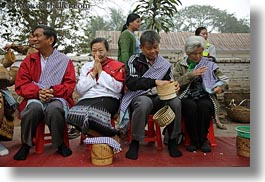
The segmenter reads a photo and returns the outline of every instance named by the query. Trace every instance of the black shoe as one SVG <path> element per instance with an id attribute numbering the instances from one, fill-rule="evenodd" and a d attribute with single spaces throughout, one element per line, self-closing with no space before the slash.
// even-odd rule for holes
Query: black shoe
<path id="1" fill-rule="evenodd" d="M 127 156 L 125 157 L 129 159 L 136 160 L 138 158 L 139 142 L 140 141 L 132 140 L 132 142 L 130 144 L 129 150 L 127 151 L 125 156 Z"/>
<path id="2" fill-rule="evenodd" d="M 208 143 L 207 141 L 203 143 L 201 147 L 201 151 L 205 153 L 207 153 L 211 152 L 211 148 Z"/>
<path id="3" fill-rule="evenodd" d="M 16 160 L 26 160 L 28 153 L 29 155 L 30 146 L 26 145 L 28 144 L 23 144 L 19 150 L 14 156 L 13 159 Z"/>
<path id="4" fill-rule="evenodd" d="M 58 147 L 58 151 L 63 157 L 67 157 L 71 155 L 72 153 L 71 149 L 70 149 L 63 143 L 62 145 Z"/>
<path id="5" fill-rule="evenodd" d="M 176 139 L 169 139 L 168 142 L 168 150 L 171 157 L 178 157 L 182 156 L 182 155 L 181 151 L 178 150 L 178 146 L 177 141 Z"/>

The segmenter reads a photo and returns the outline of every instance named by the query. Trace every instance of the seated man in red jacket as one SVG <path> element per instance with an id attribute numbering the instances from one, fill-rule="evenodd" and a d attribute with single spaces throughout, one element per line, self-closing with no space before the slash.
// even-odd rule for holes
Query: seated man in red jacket
<path id="1" fill-rule="evenodd" d="M 76 79 L 74 66 L 71 60 L 65 55 L 57 51 L 54 47 L 57 40 L 57 34 L 55 30 L 45 25 L 38 25 L 33 31 L 35 48 L 40 52 L 29 54 L 21 64 L 15 82 L 15 90 L 17 94 L 24 98 L 19 107 L 21 122 L 21 133 L 22 145 L 19 151 L 14 156 L 14 160 L 24 160 L 26 159 L 30 149 L 33 145 L 32 140 L 36 133 L 36 129 L 40 121 L 44 121 L 48 126 L 51 132 L 53 146 L 57 148 L 60 154 L 65 157 L 70 156 L 73 152 L 63 143 L 65 119 L 69 107 L 73 106 L 74 102 L 72 95 L 76 84 Z"/>

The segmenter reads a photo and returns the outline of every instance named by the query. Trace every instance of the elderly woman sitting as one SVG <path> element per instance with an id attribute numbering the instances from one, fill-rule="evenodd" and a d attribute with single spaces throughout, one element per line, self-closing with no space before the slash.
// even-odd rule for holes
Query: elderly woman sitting
<path id="1" fill-rule="evenodd" d="M 126 74 L 125 71 L 125 65 L 122 63 L 108 57 L 109 51 L 109 45 L 106 39 L 102 38 L 96 38 L 91 42 L 90 46 L 93 58 L 93 61 L 88 62 L 83 65 L 81 69 L 79 79 L 76 87 L 77 91 L 80 96 L 77 104 L 70 109 L 67 118 L 67 122 L 72 125 L 73 125 L 84 134 L 86 134 L 91 130 L 95 131 L 99 134 L 105 136 L 114 136 L 119 134 L 118 130 L 115 129 L 111 124 L 111 120 L 118 111 L 124 87 L 124 82 Z"/>
<path id="2" fill-rule="evenodd" d="M 217 99 L 216 94 L 221 93 L 227 88 L 228 79 L 219 69 L 216 63 L 209 60 L 210 59 L 202 56 L 206 42 L 202 37 L 198 36 L 192 36 L 187 38 L 185 45 L 185 49 L 186 55 L 183 60 L 178 63 L 175 68 L 174 73 L 175 80 L 178 80 L 180 87 L 179 96 L 182 102 L 182 115 L 185 121 L 186 128 L 191 140 L 190 146 L 187 147 L 186 150 L 191 152 L 195 151 L 199 149 L 203 152 L 211 152 L 211 149 L 208 143 L 207 138 L 208 131 L 212 117 L 215 118 L 218 114 L 219 107 Z"/>

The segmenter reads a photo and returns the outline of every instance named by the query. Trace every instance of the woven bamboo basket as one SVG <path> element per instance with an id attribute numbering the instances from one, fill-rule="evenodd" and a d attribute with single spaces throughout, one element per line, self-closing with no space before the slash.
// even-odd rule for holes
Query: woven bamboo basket
<path id="1" fill-rule="evenodd" d="M 9 86 L 10 80 L 10 76 L 8 71 L 0 62 L 0 89 L 7 88 L 5 87 Z"/>
<path id="2" fill-rule="evenodd" d="M 170 106 L 167 105 L 163 107 L 159 110 L 153 115 L 153 120 L 159 124 L 159 126 L 163 127 L 169 125 L 175 118 L 175 114 L 170 107 Z"/>
<path id="3" fill-rule="evenodd" d="M 11 51 L 7 51 L 5 55 L 3 60 L 2 61 L 3 66 L 6 68 L 11 66 L 16 60 L 15 54 Z"/>
<path id="4" fill-rule="evenodd" d="M 113 160 L 113 157 L 114 153 L 112 149 L 109 145 L 105 144 L 94 144 L 92 145 L 91 154 L 91 160 L 92 164 L 102 166 L 108 165 L 112 164 Z"/>
<path id="5" fill-rule="evenodd" d="M 238 155 L 246 157 L 250 157 L 250 139 L 237 136 L 236 140 L 237 152 Z"/>
<path id="6" fill-rule="evenodd" d="M 227 114 L 229 118 L 230 118 L 234 121 L 242 123 L 249 123 L 250 121 L 250 109 L 244 106 L 242 106 L 240 105 L 244 102 L 245 102 L 249 101 L 245 99 L 246 100 L 241 101 L 239 105 L 234 104 L 234 100 L 232 99 L 229 105 L 229 107 L 226 107 Z"/>
<path id="7" fill-rule="evenodd" d="M 158 95 L 160 98 L 160 100 L 169 100 L 175 98 L 177 96 L 176 93 L 175 82 L 171 82 L 171 83 L 161 86 L 157 86 L 157 89 Z"/>
<path id="8" fill-rule="evenodd" d="M 13 67 L 10 67 L 9 72 L 10 77 L 10 81 L 9 86 L 10 86 L 14 85 L 16 77 L 19 67 L 15 66 L 11 66 Z"/>
<path id="9" fill-rule="evenodd" d="M 242 100 L 246 99 L 250 100 L 250 93 L 224 93 L 224 102 L 225 106 L 229 107 L 229 105 L 232 99 L 234 99 L 234 102 L 237 106 Z M 245 102 L 243 106 L 246 106 L 247 102 L 246 104 Z"/>

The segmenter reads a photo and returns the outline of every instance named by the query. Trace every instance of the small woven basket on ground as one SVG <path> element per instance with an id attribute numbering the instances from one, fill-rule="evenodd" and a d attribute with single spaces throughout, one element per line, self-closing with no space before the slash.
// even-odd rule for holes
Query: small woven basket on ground
<path id="1" fill-rule="evenodd" d="M 237 106 L 242 100 L 246 99 L 250 99 L 250 93 L 233 93 L 227 92 L 229 93 L 224 93 L 224 103 L 226 107 L 229 107 L 229 105 L 232 99 L 234 99 L 234 102 Z M 243 103 L 246 104 L 248 103 Z"/>
<path id="2" fill-rule="evenodd" d="M 235 129 L 237 132 L 236 144 L 237 148 L 237 154 L 245 157 L 250 157 L 250 126 L 237 126 Z"/>
<path id="3" fill-rule="evenodd" d="M 226 107 L 227 114 L 229 118 L 230 118 L 234 121 L 242 123 L 249 123 L 250 121 L 250 110 L 247 106 L 243 106 L 241 105 L 245 102 L 251 102 L 247 99 L 242 100 L 237 106 L 234 102 L 234 99 L 232 99 L 229 105 L 229 107 Z"/>
<path id="4" fill-rule="evenodd" d="M 165 85 L 159 86 L 157 86 L 157 89 L 158 95 L 160 98 L 160 100 L 168 100 L 172 99 L 176 97 L 176 93 L 175 82 L 171 82 L 171 83 Z"/>
<path id="5" fill-rule="evenodd" d="M 159 126 L 163 127 L 166 126 L 172 122 L 175 118 L 175 114 L 170 107 L 170 106 L 167 105 L 163 107 L 159 110 L 153 115 L 153 120 L 159 124 Z"/>
<path id="6" fill-rule="evenodd" d="M 91 160 L 92 164 L 102 166 L 108 165 L 112 164 L 113 160 L 113 157 L 114 153 L 111 147 L 107 144 L 94 144 L 92 145 L 91 154 Z"/>
<path id="7" fill-rule="evenodd" d="M 238 155 L 246 157 L 250 157 L 250 139 L 245 138 L 237 136 L 236 140 L 237 152 Z"/>

